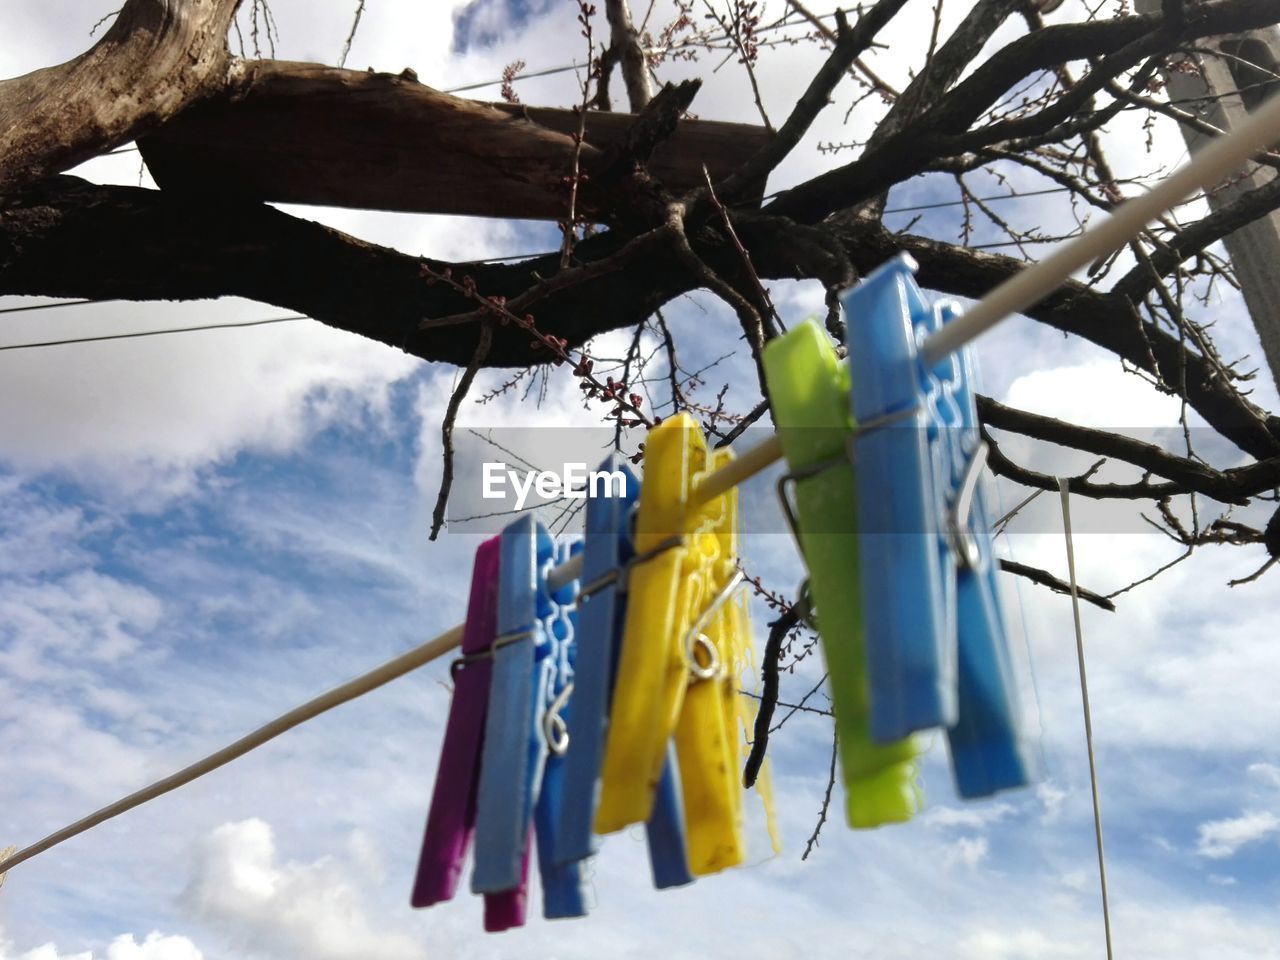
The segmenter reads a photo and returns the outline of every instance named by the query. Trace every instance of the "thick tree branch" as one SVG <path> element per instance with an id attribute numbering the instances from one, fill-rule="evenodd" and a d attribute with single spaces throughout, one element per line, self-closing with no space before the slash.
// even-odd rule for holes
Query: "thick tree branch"
<path id="1" fill-rule="evenodd" d="M 127 0 L 107 33 L 92 49 L 70 62 L 0 82 L 0 193 L 69 168 L 156 127 L 192 103 L 224 87 L 233 68 L 225 37 L 240 0 Z"/>
<path id="2" fill-rule="evenodd" d="M 985 396 L 978 396 L 978 415 L 987 426 L 1018 433 L 1036 439 L 1126 462 L 1165 479 L 1189 492 L 1198 492 L 1224 503 L 1248 505 L 1250 497 L 1275 485 L 1258 476 L 1245 477 L 1247 484 L 1241 484 L 1238 477 L 1214 469 L 1198 461 L 1174 455 L 1156 445 L 1114 433 L 1080 426 L 1049 417 L 1009 407 Z M 1280 482 L 1280 464 L 1276 471 L 1276 480 Z"/>
<path id="3" fill-rule="evenodd" d="M 1280 208 L 1280 176 L 1259 187 L 1244 193 L 1200 219 L 1169 236 L 1162 237 L 1160 246 L 1148 255 L 1149 264 L 1139 264 L 1116 283 L 1112 292 L 1140 303 L 1152 289 L 1155 282 L 1153 276 L 1165 276 L 1183 261 L 1249 224 Z"/>
<path id="4" fill-rule="evenodd" d="M 63 176 L 8 200 L 0 224 L 0 293 L 151 300 L 241 296 L 303 312 L 323 322 L 396 346 L 423 358 L 467 365 L 475 348 L 479 325 L 418 330 L 421 320 L 470 312 L 476 304 L 441 285 L 430 285 L 421 274 L 421 260 L 370 244 L 258 204 L 206 201 L 123 187 L 97 187 Z M 864 273 L 904 248 L 920 262 L 920 280 L 927 288 L 978 298 L 1023 266 L 1019 260 L 968 250 L 925 238 L 893 234 L 873 220 L 850 222 L 830 232 L 759 214 L 737 214 L 733 223 L 761 278 L 820 278 L 828 287 L 847 277 L 850 263 Z M 1280 453 L 1280 422 L 1239 396 L 1206 359 L 1189 351 L 1175 337 L 1145 321 L 1128 302 L 1072 281 L 1027 312 L 1031 317 L 1103 347 L 1169 383 L 1185 384 L 1189 403 L 1221 434 L 1261 461 Z M 683 249 L 656 243 L 632 269 L 583 274 L 583 282 L 550 292 L 539 301 L 535 315 L 539 329 L 576 345 L 605 330 L 634 326 L 662 305 L 706 282 Z M 556 271 L 554 254 L 515 264 L 429 264 L 471 275 L 483 295 L 513 300 Z M 691 249 L 719 277 L 737 277 L 743 258 L 713 222 L 685 228 Z M 505 326 L 496 331 L 487 362 L 491 366 L 524 366 L 547 359 L 531 352 L 526 334 Z M 580 243 L 574 253 L 584 267 L 619 252 L 631 237 L 613 230 Z"/>

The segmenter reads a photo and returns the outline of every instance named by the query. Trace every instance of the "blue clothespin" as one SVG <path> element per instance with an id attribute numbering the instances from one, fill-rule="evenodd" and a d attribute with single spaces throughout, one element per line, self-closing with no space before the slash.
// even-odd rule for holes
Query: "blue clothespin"
<path id="1" fill-rule="evenodd" d="M 548 919 L 579 917 L 587 914 L 580 865 L 576 862 L 558 863 L 554 857 L 566 794 L 564 779 L 567 752 L 572 740 L 567 726 L 575 708 L 575 668 L 578 616 L 574 606 L 579 581 L 572 581 L 553 592 L 547 582 L 547 567 L 543 567 L 538 578 L 539 617 L 551 642 L 551 652 L 545 663 L 545 701 L 535 715 L 530 750 L 545 751 L 546 760 L 534 813 L 539 872 L 542 883 L 544 916 Z M 557 545 L 554 556 L 557 563 L 563 563 L 582 550 L 582 541 Z"/>
<path id="2" fill-rule="evenodd" d="M 854 452 L 867 665 L 872 692 L 870 728 L 873 739 L 891 743 L 915 731 L 954 724 L 957 716 L 955 596 L 955 560 L 939 519 L 946 514 L 946 491 L 951 487 L 948 441 L 936 407 L 942 387 L 934 373 L 923 369 L 916 350 L 933 314 L 912 277 L 915 262 L 904 254 L 875 270 L 844 298 L 855 425 Z"/>
<path id="3" fill-rule="evenodd" d="M 510 524 L 501 534 L 497 636 L 492 645 L 493 665 L 478 786 L 474 869 L 471 886 L 474 893 L 493 893 L 516 889 L 523 884 L 530 824 L 546 754 L 545 740 L 534 738 L 535 716 L 546 701 L 547 670 L 542 666 L 549 661 L 552 644 L 539 617 L 538 588 L 540 573 L 554 558 L 554 543 L 548 532 L 527 514 Z"/>
<path id="4" fill-rule="evenodd" d="M 954 355 L 956 389 L 953 396 L 955 413 L 952 478 L 958 497 L 970 496 L 966 525 L 955 533 L 968 543 L 959 547 L 969 559 L 957 569 L 957 613 L 959 636 L 959 713 L 957 723 L 947 730 L 955 784 L 961 797 L 983 797 L 1004 789 L 1025 785 L 1033 779 L 1033 766 L 1024 741 L 1018 734 L 1016 686 L 1007 643 L 1008 635 L 1000 605 L 995 554 L 984 488 L 978 480 L 987 453 L 979 432 L 975 398 L 976 370 L 969 349 Z M 939 326 L 956 316 L 958 311 L 948 303 L 937 311 Z"/>
<path id="5" fill-rule="evenodd" d="M 564 758 L 564 795 L 552 858 L 558 863 L 578 862 L 595 853 L 595 838 L 592 831 L 609 708 L 624 624 L 626 567 L 633 555 L 631 516 L 639 495 L 639 482 L 619 457 L 611 456 L 600 466 L 600 472 L 621 473 L 625 481 L 619 497 L 614 490 L 590 490 L 586 511 L 586 530 L 583 577 L 585 595 L 580 599 L 572 702 L 568 720 L 569 748 Z M 684 842 L 683 818 L 677 770 L 670 747 L 651 816 L 646 827 L 654 885 L 660 889 L 691 883 Z"/>
<path id="6" fill-rule="evenodd" d="M 979 481 L 987 450 L 979 438 L 970 359 L 965 351 L 924 369 L 917 347 L 957 311 L 951 304 L 930 308 L 913 278 L 915 263 L 905 254 L 881 266 L 846 297 L 854 416 L 858 424 L 854 443 L 868 668 L 871 686 L 871 728 L 873 736 L 886 742 L 929 727 L 948 726 L 957 789 L 962 796 L 980 796 L 1029 782 L 1029 770 L 1018 734 L 1006 633 L 999 607 L 990 533 Z"/>

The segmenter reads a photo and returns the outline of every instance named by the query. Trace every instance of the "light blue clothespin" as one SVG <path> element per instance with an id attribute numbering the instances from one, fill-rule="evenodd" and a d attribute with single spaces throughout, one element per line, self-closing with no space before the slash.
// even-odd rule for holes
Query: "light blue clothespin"
<path id="1" fill-rule="evenodd" d="M 553 857 L 557 863 L 578 862 L 595 853 L 596 840 L 592 832 L 610 700 L 625 617 L 627 565 L 632 558 L 631 515 L 639 495 L 639 482 L 617 455 L 607 458 L 598 472 L 622 474 L 624 481 L 620 497 L 611 489 L 588 490 L 582 596 L 579 605 L 574 684 L 568 727 L 570 747 L 564 758 L 564 795 Z M 677 770 L 670 747 L 651 816 L 646 827 L 654 883 L 659 889 L 691 883 L 684 843 L 684 829 Z"/>
<path id="2" fill-rule="evenodd" d="M 554 560 L 554 543 L 549 533 L 528 514 L 511 523 L 501 534 L 497 635 L 492 648 L 493 665 L 478 786 L 474 867 L 471 886 L 474 893 L 492 893 L 515 889 L 523 883 L 525 853 L 532 814 L 546 756 L 545 740 L 535 736 L 536 718 L 545 702 L 552 643 L 539 616 L 538 585 L 543 569 Z"/>
<path id="3" fill-rule="evenodd" d="M 962 796 L 979 796 L 1029 782 L 1029 771 L 1018 734 L 1006 633 L 999 607 L 990 534 L 979 481 L 987 450 L 979 439 L 968 352 L 950 356 L 927 370 L 917 351 L 923 340 L 957 312 L 953 305 L 930 307 L 913 279 L 914 261 L 904 254 L 877 269 L 846 297 L 853 408 L 857 426 L 853 448 L 858 499 L 862 586 L 871 695 L 871 728 L 874 738 L 889 742 L 921 729 L 948 726 L 957 789 Z"/>

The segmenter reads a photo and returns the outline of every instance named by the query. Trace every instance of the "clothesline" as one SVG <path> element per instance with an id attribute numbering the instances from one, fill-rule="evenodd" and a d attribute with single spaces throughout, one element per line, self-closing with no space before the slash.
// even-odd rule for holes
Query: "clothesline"
<path id="1" fill-rule="evenodd" d="M 1200 188 L 1210 189 L 1253 156 L 1265 149 L 1280 136 L 1280 100 L 1272 99 L 1232 134 L 1214 140 L 1192 160 L 1146 194 L 1131 199 L 1114 211 L 1112 216 L 1040 262 L 1017 272 L 963 314 L 923 341 L 920 352 L 927 368 L 1010 316 L 1039 302 L 1078 270 L 1099 257 L 1112 253 L 1137 236 L 1147 223 Z M 0 863 L 0 873 L 102 823 L 191 782 L 262 745 L 290 729 L 443 656 L 461 643 L 462 625 L 454 627 L 365 674 L 322 694 L 192 765 L 111 804 L 25 848 Z M 724 467 L 705 476 L 695 489 L 694 499 L 703 504 L 758 473 L 782 457 L 781 442 L 777 435 L 747 450 Z M 563 586 L 581 574 L 580 556 L 554 569 L 549 576 L 554 589 Z"/>

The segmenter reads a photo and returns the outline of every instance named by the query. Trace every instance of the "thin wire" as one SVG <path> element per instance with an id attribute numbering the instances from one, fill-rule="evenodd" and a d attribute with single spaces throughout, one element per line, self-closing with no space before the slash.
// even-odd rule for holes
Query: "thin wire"
<path id="1" fill-rule="evenodd" d="M 1090 776 L 1097 853 L 1107 956 L 1109 960 L 1113 957 L 1111 928 L 1100 803 L 1085 658 L 1070 512 L 1068 479 L 1059 477 L 1057 481 L 1060 493 L 1077 651 L 1078 666 Z"/>
<path id="2" fill-rule="evenodd" d="M 475 82 L 443 90 L 442 92 L 451 94 L 501 85 L 508 82 L 513 83 L 523 80 L 563 73 L 582 68 L 585 64 L 574 63 L 528 72 L 522 71 L 510 78 Z M 756 29 L 755 34 L 760 34 L 790 27 L 800 27 L 804 24 L 798 20 L 791 22 L 778 22 Z M 819 14 L 819 19 L 834 18 L 836 13 Z M 659 49 L 647 49 L 646 54 L 660 52 Z M 680 49 L 677 45 L 666 49 Z"/>
<path id="3" fill-rule="evenodd" d="M 10 314 L 93 304 L 99 303 L 118 302 L 113 300 L 87 299 L 81 299 L 54 303 L 31 305 L 6 308 L 0 308 L 0 314 Z"/>
<path id="4" fill-rule="evenodd" d="M 92 342 L 127 339 L 210 330 L 252 327 L 308 319 L 306 315 L 292 315 L 281 317 L 241 322 L 203 325 L 179 328 L 169 328 L 156 330 L 104 335 L 39 342 L 4 345 L 0 345 L 0 351 L 29 349 Z"/>
<path id="5" fill-rule="evenodd" d="M 579 69 L 585 65 L 576 62 L 533 72 L 521 72 L 511 78 L 510 82 L 517 82 L 521 80 L 553 75 Z M 446 89 L 441 92 L 451 94 L 500 85 L 506 81 L 502 79 L 478 82 Z"/>

